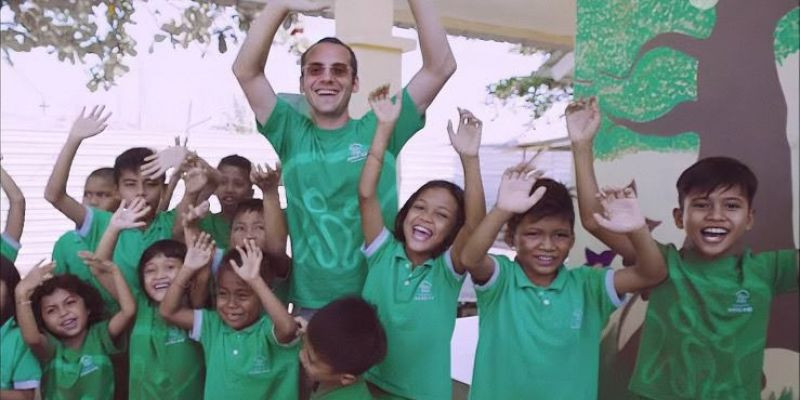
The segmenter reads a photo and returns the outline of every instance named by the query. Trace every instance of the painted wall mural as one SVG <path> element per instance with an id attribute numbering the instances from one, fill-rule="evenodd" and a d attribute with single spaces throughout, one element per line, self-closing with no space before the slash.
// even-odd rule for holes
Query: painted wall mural
<path id="1" fill-rule="evenodd" d="M 798 247 L 798 106 L 798 60 L 800 56 L 800 9 L 798 0 L 579 0 L 576 46 L 575 96 L 598 96 L 605 120 L 595 142 L 596 168 L 601 184 L 626 184 L 635 178 L 646 215 L 652 220 L 663 222 L 652 232 L 662 242 L 681 242 L 684 236 L 672 223 L 671 211 L 678 203 L 674 185 L 680 172 L 698 159 L 722 154 L 740 159 L 752 168 L 760 181 L 755 201 L 756 224 L 744 241 L 755 251 Z M 796 294 L 774 300 L 766 357 L 764 398 L 798 398 L 797 368 L 798 360 L 798 298 Z M 605 336 L 600 397 L 617 399 L 629 397 L 626 388 L 637 350 L 639 332 L 647 302 L 638 297 L 614 316 Z M 597 252 L 605 249 L 588 238 L 585 245 Z"/>

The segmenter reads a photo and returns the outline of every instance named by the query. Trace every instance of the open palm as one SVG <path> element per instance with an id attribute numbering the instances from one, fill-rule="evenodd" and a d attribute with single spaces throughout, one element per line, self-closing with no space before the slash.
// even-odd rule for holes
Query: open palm
<path id="1" fill-rule="evenodd" d="M 465 156 L 477 156 L 480 146 L 482 130 L 482 121 L 476 117 L 468 110 L 459 108 L 459 124 L 457 132 L 454 133 L 452 121 L 448 121 L 447 129 L 451 144 L 458 153 Z"/>
<path id="2" fill-rule="evenodd" d="M 603 214 L 594 213 L 594 217 L 600 226 L 610 231 L 618 233 L 628 233 L 642 228 L 646 226 L 646 221 L 640 209 L 638 201 L 635 192 L 630 188 L 619 189 L 613 188 L 605 188 L 597 195 L 600 200 L 603 207 Z"/>
<path id="3" fill-rule="evenodd" d="M 147 224 L 141 220 L 150 210 L 151 207 L 147 205 L 145 200 L 138 196 L 131 201 L 123 200 L 118 208 L 111 217 L 110 224 L 120 229 L 127 229 L 143 227 Z"/>
<path id="4" fill-rule="evenodd" d="M 249 282 L 259 277 L 261 264 L 263 257 L 261 249 L 257 246 L 253 240 L 247 240 L 244 246 L 236 248 L 241 257 L 242 265 L 237 265 L 232 259 L 230 262 L 234 270 L 244 281 Z"/>
<path id="5" fill-rule="evenodd" d="M 104 131 L 107 126 L 107 121 L 112 114 L 110 112 L 104 115 L 105 106 L 95 106 L 88 115 L 85 114 L 86 108 L 84 107 L 79 115 L 73 123 L 69 135 L 72 137 L 79 139 L 85 139 L 96 135 Z"/>
<path id="6" fill-rule="evenodd" d="M 188 268 L 191 270 L 197 270 L 202 268 L 209 264 L 215 248 L 214 242 L 209 234 L 205 232 L 201 232 L 188 247 L 184 261 L 184 267 Z"/>
<path id="7" fill-rule="evenodd" d="M 530 192 L 536 181 L 536 177 L 534 171 L 524 172 L 517 171 L 517 167 L 513 167 L 506 170 L 501 179 L 496 207 L 502 210 L 514 213 L 522 213 L 528 210 L 539 201 L 544 194 L 546 189 L 545 187 L 539 187 L 531 194 Z"/>
<path id="8" fill-rule="evenodd" d="M 593 97 L 587 100 L 582 99 L 573 102 L 569 104 L 565 112 L 568 134 L 571 140 L 576 141 L 584 141 L 593 139 L 599 128 L 601 120 L 600 114 L 596 98 Z"/>

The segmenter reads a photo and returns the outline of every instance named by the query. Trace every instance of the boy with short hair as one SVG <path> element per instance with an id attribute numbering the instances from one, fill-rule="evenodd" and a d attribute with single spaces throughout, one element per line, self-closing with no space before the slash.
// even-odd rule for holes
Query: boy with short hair
<path id="1" fill-rule="evenodd" d="M 199 224 L 200 229 L 210 234 L 214 239 L 218 246 L 226 248 L 230 247 L 229 239 L 231 231 L 231 226 L 238 204 L 243 201 L 253 199 L 253 184 L 250 177 L 252 165 L 248 159 L 237 154 L 232 154 L 221 159 L 217 167 L 216 177 L 218 181 L 214 192 L 218 199 L 221 207 L 221 212 L 211 214 L 202 219 Z"/>
<path id="2" fill-rule="evenodd" d="M 300 360 L 306 372 L 316 384 L 311 400 L 372 400 L 371 395 L 362 374 L 384 359 L 387 349 L 386 335 L 374 307 L 359 297 L 346 297 L 334 301 L 320 309 L 310 320 L 303 336 L 303 346 L 300 352 Z"/>
<path id="3" fill-rule="evenodd" d="M 637 265 L 618 271 L 583 267 L 568 269 L 563 264 L 574 242 L 574 212 L 570 194 L 564 185 L 549 179 L 536 179 L 526 164 L 506 170 L 501 180 L 497 203 L 470 237 L 462 252 L 462 262 L 475 281 L 480 319 L 480 332 L 470 396 L 471 399 L 519 399 L 523 398 L 582 399 L 597 398 L 600 335 L 608 317 L 623 302 L 619 295 L 651 286 L 663 280 L 666 273 L 664 263 L 650 234 L 633 193 L 629 190 L 609 190 L 604 193 L 605 212 L 597 215 L 599 224 L 630 237 L 640 261 Z M 502 226 L 507 222 L 507 243 L 518 252 L 515 259 L 487 254 Z"/>
<path id="4" fill-rule="evenodd" d="M 798 290 L 797 249 L 753 253 L 748 249 L 741 250 L 741 238 L 754 222 L 755 214 L 752 202 L 757 188 L 757 178 L 747 166 L 734 159 L 726 157 L 712 157 L 698 161 L 683 172 L 677 181 L 678 207 L 672 211 L 677 227 L 686 231 L 686 239 L 680 251 L 674 244 L 658 244 L 668 269 L 668 278 L 651 290 L 635 368 L 629 388 L 640 397 L 656 399 L 736 398 L 759 398 L 762 386 L 761 373 L 771 301 L 775 295 Z M 600 207 L 592 193 L 597 186 L 593 168 L 592 141 L 599 127 L 600 114 L 595 98 L 588 101 L 578 101 L 568 106 L 567 123 L 575 157 L 579 205 L 583 209 L 591 210 Z M 595 225 L 590 220 L 581 218 L 586 229 L 629 261 L 639 256 L 630 253 L 630 242 Z"/>

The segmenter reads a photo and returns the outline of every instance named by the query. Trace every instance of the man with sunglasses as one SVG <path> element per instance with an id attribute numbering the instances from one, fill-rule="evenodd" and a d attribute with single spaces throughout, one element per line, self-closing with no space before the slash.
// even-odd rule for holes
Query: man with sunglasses
<path id="1" fill-rule="evenodd" d="M 295 315 L 309 318 L 316 309 L 339 297 L 360 294 L 366 274 L 365 258 L 360 250 L 363 240 L 360 225 L 357 192 L 359 176 L 377 125 L 377 119 L 371 111 L 359 119 L 351 119 L 348 110 L 351 94 L 359 89 L 357 60 L 352 50 L 336 38 L 325 38 L 311 46 L 301 57 L 300 87 L 309 105 L 309 116 L 302 114 L 277 97 L 264 73 L 266 62 L 275 33 L 289 12 L 317 12 L 329 7 L 319 2 L 304 0 L 273 0 L 267 4 L 252 25 L 233 66 L 233 70 L 255 114 L 258 129 L 274 147 L 283 164 L 283 178 L 288 199 L 287 216 L 292 246 L 293 268 L 291 279 L 291 300 L 295 305 Z M 396 158 L 405 142 L 424 125 L 424 113 L 456 68 L 456 63 L 432 0 L 408 0 L 417 25 L 423 65 L 395 100 L 402 102 L 401 113 L 384 158 L 384 165 L 378 189 L 385 223 L 392 228 L 397 209 Z"/>

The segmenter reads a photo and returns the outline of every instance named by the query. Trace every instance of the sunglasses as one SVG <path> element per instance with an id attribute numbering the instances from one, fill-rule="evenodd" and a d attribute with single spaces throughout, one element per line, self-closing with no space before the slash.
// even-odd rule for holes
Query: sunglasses
<path id="1" fill-rule="evenodd" d="M 345 64 L 334 64 L 328 67 L 324 65 L 320 64 L 310 64 L 303 67 L 304 74 L 313 77 L 319 77 L 323 75 L 327 69 L 332 77 L 337 78 L 342 78 L 347 77 L 350 73 L 350 67 Z"/>

